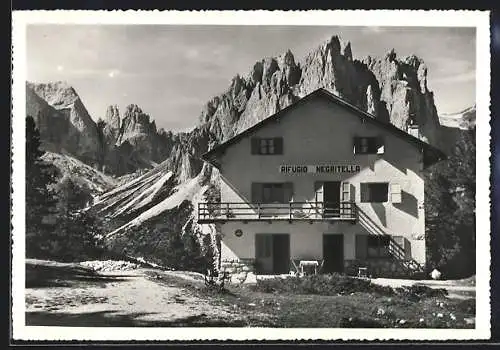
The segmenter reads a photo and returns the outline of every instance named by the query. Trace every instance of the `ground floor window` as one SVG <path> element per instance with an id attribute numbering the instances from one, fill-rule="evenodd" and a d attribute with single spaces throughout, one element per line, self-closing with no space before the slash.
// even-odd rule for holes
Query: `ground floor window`
<path id="1" fill-rule="evenodd" d="M 388 183 L 361 183 L 361 202 L 377 202 L 379 203 L 388 201 Z"/>
<path id="2" fill-rule="evenodd" d="M 390 236 L 378 236 L 372 235 L 367 237 L 367 256 L 370 258 L 382 258 L 390 256 L 389 252 L 390 240 Z"/>

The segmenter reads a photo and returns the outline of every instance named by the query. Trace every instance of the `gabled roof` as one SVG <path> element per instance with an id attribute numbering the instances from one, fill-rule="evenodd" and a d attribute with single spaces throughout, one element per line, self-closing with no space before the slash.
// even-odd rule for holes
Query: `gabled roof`
<path id="1" fill-rule="evenodd" d="M 447 157 L 442 151 L 396 127 L 392 124 L 383 122 L 375 119 L 375 116 L 368 113 L 351 104 L 340 98 L 323 88 L 319 88 L 301 99 L 247 129 L 202 155 L 202 159 L 217 167 L 216 158 L 222 154 L 227 148 L 236 143 L 243 138 L 252 134 L 257 130 L 275 121 L 292 109 L 315 97 L 323 97 L 351 111 L 363 121 L 366 121 L 386 130 L 414 145 L 423 151 L 424 157 L 424 166 L 428 166 Z"/>

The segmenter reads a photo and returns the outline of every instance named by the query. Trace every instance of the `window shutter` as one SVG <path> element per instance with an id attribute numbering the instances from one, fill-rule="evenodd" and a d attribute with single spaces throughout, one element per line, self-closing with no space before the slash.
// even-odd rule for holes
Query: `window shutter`
<path id="1" fill-rule="evenodd" d="M 349 182 L 342 182 L 341 187 L 341 202 L 349 202 L 350 200 L 350 186 Z M 351 212 L 351 208 L 350 208 L 349 204 L 345 204 L 341 203 L 340 206 L 340 214 L 349 216 Z"/>
<path id="2" fill-rule="evenodd" d="M 291 202 L 292 201 L 293 193 L 293 183 L 291 182 L 287 182 L 285 183 L 284 184 L 284 202 L 287 203 Z"/>
<path id="3" fill-rule="evenodd" d="M 359 153 L 360 147 L 360 142 L 361 144 L 360 137 L 354 137 L 353 144 L 354 142 L 354 154 L 355 154 Z"/>
<path id="4" fill-rule="evenodd" d="M 368 147 L 368 153 L 370 153 L 375 152 L 378 148 L 378 138 L 374 137 L 369 137 L 368 139 L 367 137 Z"/>
<path id="5" fill-rule="evenodd" d="M 251 194 L 251 199 L 252 203 L 262 203 L 262 183 L 252 183 Z"/>
<path id="6" fill-rule="evenodd" d="M 260 140 L 261 139 L 257 137 L 253 137 L 252 139 L 251 137 L 251 153 L 252 155 L 259 154 Z"/>
<path id="7" fill-rule="evenodd" d="M 375 139 L 377 140 L 376 143 L 377 143 L 376 146 L 377 154 L 383 154 L 385 153 L 385 149 L 384 140 L 382 137 L 378 137 Z"/>
<path id="8" fill-rule="evenodd" d="M 349 202 L 350 200 L 350 186 L 349 182 L 342 182 L 342 193 L 341 200 L 344 202 Z"/>
<path id="9" fill-rule="evenodd" d="M 366 259 L 367 255 L 367 235 L 363 235 L 357 234 L 355 237 L 355 249 L 356 259 Z"/>
<path id="10" fill-rule="evenodd" d="M 405 237 L 403 236 L 393 236 L 393 240 L 394 242 L 392 245 L 391 249 L 392 253 L 395 257 L 399 259 L 403 259 L 407 257 L 408 253 L 406 250 L 407 246 L 406 241 L 407 241 Z"/>
<path id="11" fill-rule="evenodd" d="M 274 140 L 275 154 L 283 154 L 283 138 L 281 137 L 275 137 Z"/>
<path id="12" fill-rule="evenodd" d="M 360 201 L 363 202 L 369 202 L 370 200 L 369 188 L 369 184 L 367 183 L 361 183 L 360 186 Z"/>
<path id="13" fill-rule="evenodd" d="M 411 242 L 406 238 L 404 238 L 404 245 L 405 255 L 406 259 L 411 259 Z"/>
<path id="14" fill-rule="evenodd" d="M 402 202 L 401 185 L 397 183 L 392 183 L 391 186 L 391 199 L 392 203 L 400 203 Z"/>
<path id="15" fill-rule="evenodd" d="M 315 191 L 315 201 L 318 202 L 323 202 L 323 182 L 320 182 L 318 181 L 314 183 Z"/>

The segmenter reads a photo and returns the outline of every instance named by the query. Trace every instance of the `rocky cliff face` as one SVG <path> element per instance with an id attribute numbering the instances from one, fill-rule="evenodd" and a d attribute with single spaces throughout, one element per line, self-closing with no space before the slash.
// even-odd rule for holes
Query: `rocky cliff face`
<path id="1" fill-rule="evenodd" d="M 214 98 L 205 105 L 200 117 L 201 124 L 209 124 L 209 129 L 219 141 L 224 141 L 292 103 L 319 88 L 325 88 L 354 105 L 372 114 L 376 118 L 393 124 L 406 132 L 408 124 L 418 124 L 422 139 L 439 147 L 439 120 L 434 104 L 433 94 L 427 88 L 427 69 L 423 60 L 415 56 L 398 58 L 393 49 L 383 58 L 368 57 L 360 61 L 353 59 L 351 43 L 342 41 L 337 35 L 333 37 L 308 54 L 303 60 L 297 63 L 292 53 L 288 51 L 276 58 L 267 58 L 257 62 L 245 77 L 238 75 L 233 78 L 229 87 L 224 93 Z"/>
<path id="2" fill-rule="evenodd" d="M 126 108 L 122 117 L 116 105 L 108 107 L 105 118 L 101 123 L 103 143 L 106 151 L 104 164 L 109 172 L 120 175 L 132 172 L 137 169 L 153 167 L 164 160 L 169 156 L 174 145 L 174 137 L 173 133 L 164 131 L 163 129 L 157 130 L 155 121 L 151 120 L 150 116 L 142 111 L 140 107 L 134 104 L 130 104 Z"/>
<path id="3" fill-rule="evenodd" d="M 121 175 L 133 172 L 139 169 L 150 169 L 169 157 L 174 144 L 172 133 L 156 129 L 155 122 L 136 105 L 130 104 L 121 118 L 117 105 L 108 107 L 104 120 L 100 120 L 97 124 L 93 121 L 77 93 L 71 86 L 63 82 L 42 84 L 26 83 L 26 99 L 27 114 L 33 116 L 41 133 L 42 147 L 47 150 L 58 153 L 64 153 L 74 156 L 85 163 L 108 174 Z"/>
<path id="4" fill-rule="evenodd" d="M 101 143 L 99 141 L 98 130 L 95 123 L 91 118 L 83 103 L 72 87 L 63 82 L 54 82 L 56 83 L 40 84 L 27 83 L 27 114 L 33 116 L 40 130 L 42 139 L 48 146 L 51 150 L 68 153 L 74 155 L 86 163 L 93 166 L 98 167 L 101 161 L 103 151 Z"/>
<path id="5" fill-rule="evenodd" d="M 112 231 L 109 238 L 112 242 L 121 237 L 126 237 L 126 242 L 157 247 L 148 251 L 151 256 L 160 256 L 164 247 L 155 243 L 148 244 L 149 236 L 156 237 L 156 225 L 165 217 L 171 217 L 177 228 L 184 230 L 188 227 L 206 233 L 215 233 L 215 228 L 208 225 L 201 227 L 186 224 L 195 222 L 197 202 L 205 200 L 218 186 L 218 173 L 200 160 L 199 156 L 218 143 L 223 142 L 319 88 L 325 88 L 382 121 L 393 124 L 406 131 L 409 124 L 418 125 L 423 139 L 440 147 L 440 126 L 432 94 L 427 88 L 427 69 L 423 60 L 414 56 L 399 58 L 393 50 L 381 58 L 368 57 L 362 60 L 354 60 L 350 43 L 342 41 L 339 37 L 334 36 L 297 62 L 290 50 L 275 58 L 266 58 L 255 63 L 247 74 L 234 76 L 226 91 L 207 102 L 200 113 L 198 126 L 191 132 L 174 135 L 170 157 L 161 165 L 162 171 L 158 168 L 151 172 L 151 177 L 144 176 L 161 187 L 161 173 L 170 172 L 169 184 L 148 210 L 118 213 L 102 209 L 119 200 L 122 206 L 133 205 L 146 192 L 132 191 L 124 198 L 117 198 L 113 192 L 105 196 L 105 200 L 98 205 L 100 215 L 112 216 L 118 220 L 110 225 Z M 179 204 L 179 194 L 189 201 L 190 205 Z M 175 212 L 183 213 L 176 217 Z"/>

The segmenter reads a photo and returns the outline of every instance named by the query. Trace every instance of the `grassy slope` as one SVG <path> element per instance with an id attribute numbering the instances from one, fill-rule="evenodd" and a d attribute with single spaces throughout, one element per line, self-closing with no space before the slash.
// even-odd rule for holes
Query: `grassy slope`
<path id="1" fill-rule="evenodd" d="M 372 292 L 357 292 L 346 295 L 327 296 L 323 295 L 308 295 L 282 292 L 268 293 L 256 291 L 252 285 L 229 286 L 225 293 L 218 293 L 211 290 L 207 290 L 202 282 L 197 283 L 181 281 L 165 272 L 159 283 L 176 284 L 181 283 L 184 287 L 203 298 L 209 298 L 213 304 L 228 306 L 234 309 L 239 316 L 238 325 L 243 321 L 246 326 L 255 327 L 324 328 L 365 328 L 369 327 L 386 328 L 474 328 L 474 324 L 469 324 L 465 319 L 475 318 L 475 303 L 473 299 L 465 300 L 448 299 L 444 296 L 423 298 L 410 300 L 401 296 L 389 296 Z"/>

